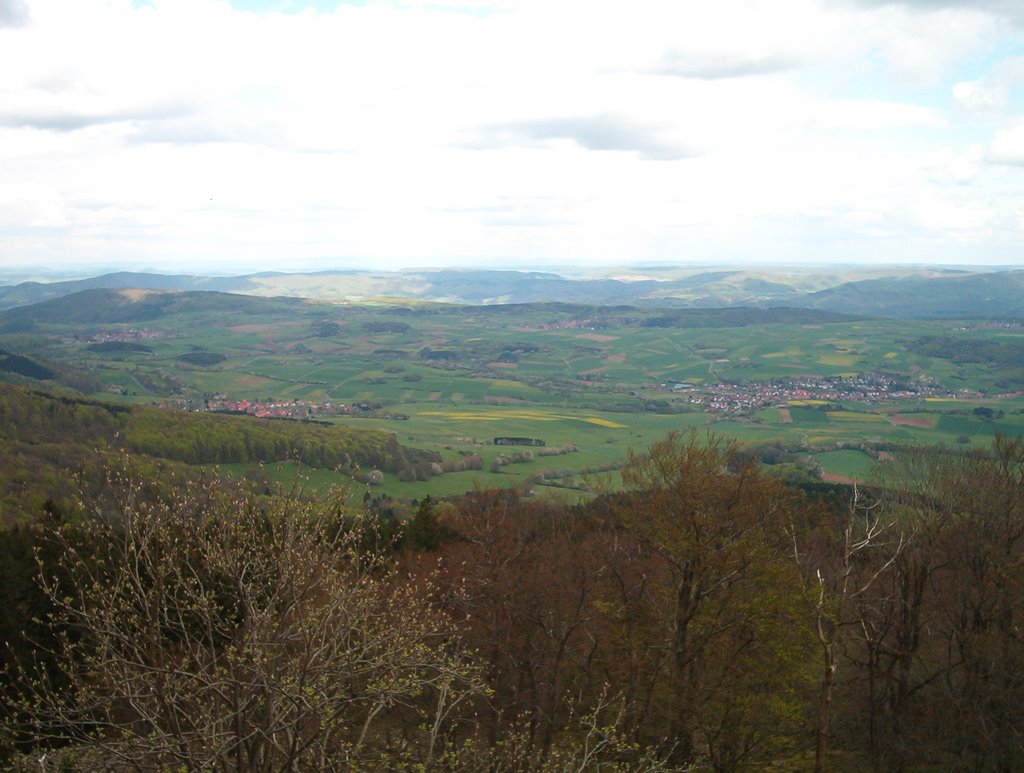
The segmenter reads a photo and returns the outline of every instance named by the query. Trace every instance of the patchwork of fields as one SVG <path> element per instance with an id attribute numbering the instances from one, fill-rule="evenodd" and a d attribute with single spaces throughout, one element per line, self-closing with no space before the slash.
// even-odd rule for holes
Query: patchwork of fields
<path id="1" fill-rule="evenodd" d="M 421 306 L 343 306 L 278 299 L 248 299 L 245 308 L 223 310 L 212 305 L 172 306 L 147 319 L 117 322 L 33 321 L 30 329 L 0 336 L 2 348 L 25 352 L 89 377 L 93 396 L 196 410 L 222 409 L 226 406 L 392 431 L 403 444 L 433 450 L 452 463 L 474 454 L 484 467 L 407 481 L 386 478 L 379 490 L 395 495 L 442 495 L 469 488 L 526 482 L 578 491 L 613 473 L 630 449 L 641 450 L 668 431 L 699 427 L 733 438 L 746 445 L 780 444 L 801 456 L 806 467 L 845 478 L 862 477 L 878 452 L 920 442 L 965 447 L 988 445 L 995 433 L 1024 434 L 1024 362 L 1003 355 L 1024 344 L 1024 329 L 952 322 L 857 320 L 788 323 L 779 321 L 730 326 L 713 311 L 665 316 L 665 311 L 571 306 L 561 304 L 487 307 Z M 535 438 L 547 448 L 574 446 L 572 451 L 509 461 L 506 450 L 492 443 L 496 435 Z M 964 357 L 962 342 L 977 342 L 985 357 Z"/>

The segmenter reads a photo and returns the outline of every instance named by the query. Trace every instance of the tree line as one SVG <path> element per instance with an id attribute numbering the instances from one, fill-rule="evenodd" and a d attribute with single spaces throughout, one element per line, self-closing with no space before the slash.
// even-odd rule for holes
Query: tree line
<path id="1" fill-rule="evenodd" d="M 414 465 L 440 461 L 435 454 L 402 446 L 391 433 L 284 420 L 260 419 L 253 417 L 178 412 L 149 407 L 120 405 L 0 384 L 0 526 L 33 521 L 47 497 L 58 502 L 73 499 L 84 475 L 87 489 L 100 482 L 100 471 L 122 448 L 137 457 L 136 463 L 156 476 L 158 467 L 300 460 L 307 466 L 353 473 L 358 469 L 397 472 Z"/>

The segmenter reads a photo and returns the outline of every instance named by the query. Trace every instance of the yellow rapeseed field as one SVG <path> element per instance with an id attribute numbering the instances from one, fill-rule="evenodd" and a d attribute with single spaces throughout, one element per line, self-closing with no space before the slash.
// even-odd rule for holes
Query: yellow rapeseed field
<path id="1" fill-rule="evenodd" d="M 417 415 L 426 416 L 436 416 L 457 421 L 483 421 L 488 422 L 508 420 L 518 420 L 546 422 L 564 420 L 574 420 L 608 428 L 626 428 L 626 425 L 598 417 L 590 416 L 577 416 L 551 413 L 537 410 L 474 410 L 472 411 L 421 411 Z"/>

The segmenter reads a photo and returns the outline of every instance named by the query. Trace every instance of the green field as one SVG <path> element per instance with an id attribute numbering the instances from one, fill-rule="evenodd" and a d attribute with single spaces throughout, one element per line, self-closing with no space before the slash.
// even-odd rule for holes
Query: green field
<path id="1" fill-rule="evenodd" d="M 845 478 L 864 479 L 877 460 L 860 451 L 852 450 L 840 450 L 816 454 L 814 458 L 821 466 L 822 470 L 826 473 L 841 476 Z"/>
<path id="2" fill-rule="evenodd" d="M 864 472 L 852 448 L 864 442 L 882 447 L 934 443 L 963 447 L 988 445 L 995 433 L 1024 434 L 1024 361 L 1014 361 L 1019 332 L 952 321 L 856 320 L 786 323 L 776 311 L 768 322 L 735 326 L 712 310 L 673 316 L 665 310 L 549 304 L 473 307 L 422 304 L 347 306 L 286 299 L 259 299 L 207 294 L 168 304 L 156 312 L 118 323 L 69 319 L 33 318 L 29 330 L 0 336 L 0 347 L 52 363 L 97 398 L 201 409 L 239 400 L 296 404 L 293 414 L 341 424 L 392 431 L 403 445 L 432 450 L 451 464 L 473 453 L 482 460 L 483 470 L 452 472 L 422 480 L 387 479 L 374 489 L 397 496 L 448 495 L 479 486 L 512 485 L 537 480 L 540 473 L 555 472 L 564 491 L 579 491 L 581 472 L 621 465 L 629 449 L 642 449 L 671 430 L 707 429 L 751 446 L 779 442 L 793 450 L 816 455 L 824 471 L 854 477 Z M 500 436 L 535 438 L 549 448 L 573 445 L 576 451 L 490 468 L 505 449 L 492 443 Z M 858 391 L 848 385 L 867 374 L 875 381 Z M 777 398 L 763 396 L 770 389 L 789 389 Z"/>

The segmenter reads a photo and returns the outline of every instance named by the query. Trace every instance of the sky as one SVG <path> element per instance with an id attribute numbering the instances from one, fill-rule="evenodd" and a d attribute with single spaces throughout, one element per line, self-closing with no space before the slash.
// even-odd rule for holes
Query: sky
<path id="1" fill-rule="evenodd" d="M 346 268 L 389 269 L 426 266 L 591 267 L 638 264 L 786 264 L 891 263 L 1024 265 L 1024 2 L 1013 0 L 882 2 L 870 0 L 431 0 L 0 0 L 0 271 L 118 268 L 209 273 Z"/>

